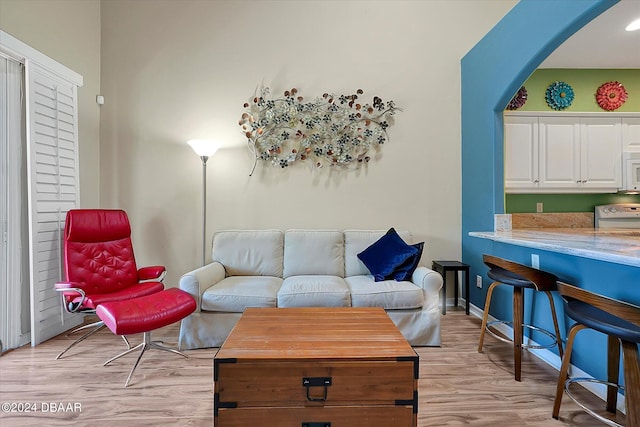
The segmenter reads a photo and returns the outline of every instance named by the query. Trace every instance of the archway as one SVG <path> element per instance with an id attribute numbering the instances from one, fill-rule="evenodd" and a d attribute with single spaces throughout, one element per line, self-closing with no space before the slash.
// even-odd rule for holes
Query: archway
<path id="1" fill-rule="evenodd" d="M 604 11 L 616 4 L 620 0 L 563 0 L 549 1 L 521 0 L 491 31 L 461 59 L 462 123 L 462 260 L 471 265 L 472 276 L 482 269 L 481 255 L 486 243 L 468 236 L 469 231 L 484 231 L 493 229 L 493 217 L 495 213 L 504 213 L 503 126 L 502 112 L 511 97 L 548 55 L 573 34 Z M 482 291 L 474 288 L 471 292 L 471 301 L 480 308 L 484 303 Z"/>

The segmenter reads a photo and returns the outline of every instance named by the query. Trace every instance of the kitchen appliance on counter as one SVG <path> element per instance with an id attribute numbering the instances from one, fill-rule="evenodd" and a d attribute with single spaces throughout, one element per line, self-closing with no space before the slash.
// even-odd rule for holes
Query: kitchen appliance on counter
<path id="1" fill-rule="evenodd" d="M 625 203 L 621 204 L 614 204 L 595 206 L 595 228 L 611 228 L 634 229 L 640 229 L 640 203 Z"/>
<path id="2" fill-rule="evenodd" d="M 631 194 L 636 194 L 640 193 L 640 152 L 625 152 L 623 155 L 623 187 L 619 192 Z"/>

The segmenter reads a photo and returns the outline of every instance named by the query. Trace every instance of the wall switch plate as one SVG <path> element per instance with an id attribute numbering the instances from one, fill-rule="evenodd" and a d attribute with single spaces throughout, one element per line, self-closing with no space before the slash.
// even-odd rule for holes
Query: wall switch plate
<path id="1" fill-rule="evenodd" d="M 542 202 L 538 202 L 537 204 L 536 202 L 536 212 L 539 213 L 543 213 L 544 209 L 543 207 L 543 203 Z"/>
<path id="2" fill-rule="evenodd" d="M 481 275 L 477 275 L 476 278 L 476 284 L 477 288 L 482 288 L 482 277 Z"/>
<path id="3" fill-rule="evenodd" d="M 539 255 L 535 254 L 531 254 L 531 266 L 536 269 L 538 269 L 540 268 L 539 259 Z"/>

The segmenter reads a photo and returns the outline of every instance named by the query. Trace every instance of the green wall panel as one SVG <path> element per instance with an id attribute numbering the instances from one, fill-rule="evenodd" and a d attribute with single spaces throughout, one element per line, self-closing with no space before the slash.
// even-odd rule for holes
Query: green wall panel
<path id="1" fill-rule="evenodd" d="M 595 206 L 616 203 L 640 203 L 640 195 L 608 194 L 509 194 L 506 198 L 506 202 L 505 209 L 507 213 L 532 213 L 536 212 L 536 204 L 541 201 L 544 205 L 544 212 L 593 212 Z"/>
<path id="2" fill-rule="evenodd" d="M 548 86 L 556 81 L 563 81 L 571 85 L 574 90 L 575 96 L 572 105 L 561 111 L 584 112 L 605 112 L 596 104 L 595 94 L 599 86 L 610 81 L 617 81 L 623 84 L 628 94 L 627 100 L 616 112 L 640 112 L 640 69 L 537 69 L 527 80 L 524 85 L 528 94 L 527 103 L 517 111 L 555 111 L 546 104 L 545 93 Z"/>

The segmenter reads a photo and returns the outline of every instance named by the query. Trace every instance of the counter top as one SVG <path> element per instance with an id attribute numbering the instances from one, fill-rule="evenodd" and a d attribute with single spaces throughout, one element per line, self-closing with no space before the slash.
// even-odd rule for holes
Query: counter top
<path id="1" fill-rule="evenodd" d="M 555 228 L 539 229 L 515 229 L 511 231 L 497 232 L 469 232 L 469 236 L 492 240 L 499 242 L 544 250 L 616 263 L 633 266 L 640 267 L 640 230 L 618 229 L 566 228 Z"/>

